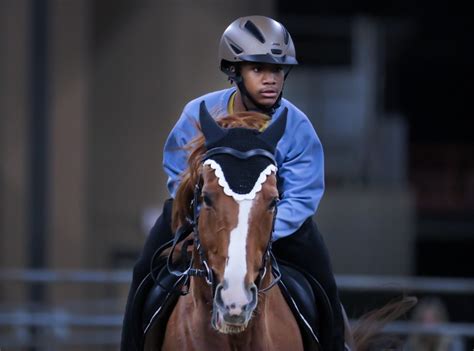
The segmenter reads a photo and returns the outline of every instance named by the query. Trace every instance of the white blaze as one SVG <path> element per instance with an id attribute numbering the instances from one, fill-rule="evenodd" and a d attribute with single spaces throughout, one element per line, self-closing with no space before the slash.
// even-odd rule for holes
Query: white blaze
<path id="1" fill-rule="evenodd" d="M 221 297 L 225 305 L 229 307 L 229 313 L 232 315 L 240 315 L 242 307 L 251 302 L 252 296 L 245 290 L 245 278 L 247 271 L 247 267 L 246 248 L 249 229 L 249 219 L 252 206 L 257 194 L 262 188 L 269 175 L 277 172 L 277 167 L 270 163 L 260 174 L 253 187 L 249 193 L 245 194 L 236 193 L 232 190 L 227 181 L 220 165 L 212 159 L 207 159 L 203 165 L 211 167 L 215 172 L 215 174 L 218 179 L 218 184 L 222 187 L 225 194 L 232 197 L 238 203 L 238 217 L 237 226 L 230 232 L 230 240 L 228 250 L 228 258 L 224 273 L 224 279 L 226 283 L 221 291 Z"/>
<path id="2" fill-rule="evenodd" d="M 226 305 L 234 305 L 237 313 L 239 313 L 240 308 L 250 302 L 250 296 L 247 295 L 244 282 L 247 271 L 246 248 L 247 238 L 249 230 L 249 218 L 253 200 L 244 200 L 238 201 L 239 209 L 237 226 L 230 232 L 230 240 L 228 250 L 228 259 L 224 274 L 224 278 L 228 285 L 223 289 L 221 294 L 223 301 Z"/>

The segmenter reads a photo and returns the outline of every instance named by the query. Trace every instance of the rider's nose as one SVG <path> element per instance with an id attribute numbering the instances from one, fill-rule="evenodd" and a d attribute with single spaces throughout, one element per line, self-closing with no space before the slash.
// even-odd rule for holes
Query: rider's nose
<path id="1" fill-rule="evenodd" d="M 276 78 L 274 73 L 272 72 L 265 72 L 263 76 L 263 82 L 266 84 L 275 84 L 276 82 Z"/>

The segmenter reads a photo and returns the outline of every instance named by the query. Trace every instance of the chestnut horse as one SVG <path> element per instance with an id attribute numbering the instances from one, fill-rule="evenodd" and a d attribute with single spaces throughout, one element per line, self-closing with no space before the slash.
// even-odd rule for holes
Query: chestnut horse
<path id="1" fill-rule="evenodd" d="M 174 204 L 173 223 L 175 228 L 180 226 L 187 217 L 195 218 L 193 258 L 192 272 L 202 272 L 190 278 L 189 294 L 180 297 L 169 318 L 161 350 L 303 350 L 303 343 L 297 322 L 278 286 L 272 270 L 271 239 L 278 195 L 274 150 L 286 126 L 286 110 L 262 133 L 256 133 L 255 129 L 265 128 L 269 117 L 251 112 L 223 118 L 221 123 L 226 129 L 220 127 L 201 104 L 200 123 L 205 140 L 201 137 L 189 160 L 189 167 L 178 191 Z M 153 349 L 148 339 L 145 343 L 145 350 Z M 194 197 L 194 214 L 189 204 Z"/>
<path id="2" fill-rule="evenodd" d="M 276 163 L 274 158 L 275 148 L 285 129 L 287 113 L 286 109 L 265 129 L 270 120 L 267 116 L 253 112 L 244 112 L 225 117 L 215 122 L 202 102 L 199 116 L 202 135 L 193 141 L 187 167 L 173 205 L 173 226 L 175 230 L 188 221 L 193 223 L 191 259 L 189 267 L 182 272 L 189 283 L 187 294 L 179 298 L 168 320 L 161 345 L 162 350 L 239 350 L 304 351 L 303 339 L 298 324 L 277 283 L 279 277 L 271 250 L 271 241 L 279 193 L 277 188 Z M 153 327 L 145 334 L 145 350 L 157 350 Z M 350 328 L 346 325 L 346 338 L 351 345 Z M 173 257 L 174 247 L 169 256 Z"/>

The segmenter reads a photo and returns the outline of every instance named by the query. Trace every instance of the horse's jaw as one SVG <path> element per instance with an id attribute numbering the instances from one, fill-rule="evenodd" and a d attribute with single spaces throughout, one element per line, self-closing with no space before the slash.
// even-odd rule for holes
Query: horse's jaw
<path id="1" fill-rule="evenodd" d="M 225 334 L 237 334 L 243 332 L 247 327 L 253 313 L 246 313 L 246 315 L 238 319 L 242 319 L 243 320 L 238 322 L 234 321 L 226 321 L 226 319 L 222 313 L 220 313 L 218 306 L 213 306 L 211 324 L 214 329 L 220 333 Z"/>

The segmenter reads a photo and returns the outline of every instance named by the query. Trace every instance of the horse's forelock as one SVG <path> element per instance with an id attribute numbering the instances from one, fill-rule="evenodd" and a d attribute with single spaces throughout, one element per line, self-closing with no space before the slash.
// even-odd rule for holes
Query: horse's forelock
<path id="1" fill-rule="evenodd" d="M 173 216 L 172 225 L 174 231 L 186 222 L 186 217 L 191 216 L 190 209 L 190 204 L 193 197 L 194 188 L 200 178 L 201 157 L 206 152 L 204 135 L 200 134 L 184 147 L 189 153 L 188 166 L 181 177 L 181 182 L 177 190 L 175 199 L 173 205 Z M 244 128 L 253 129 L 261 131 L 266 128 L 270 120 L 268 116 L 257 112 L 249 111 L 235 113 L 227 116 L 218 118 L 217 123 L 224 128 Z M 200 127 L 198 123 L 197 127 L 200 132 Z"/>

